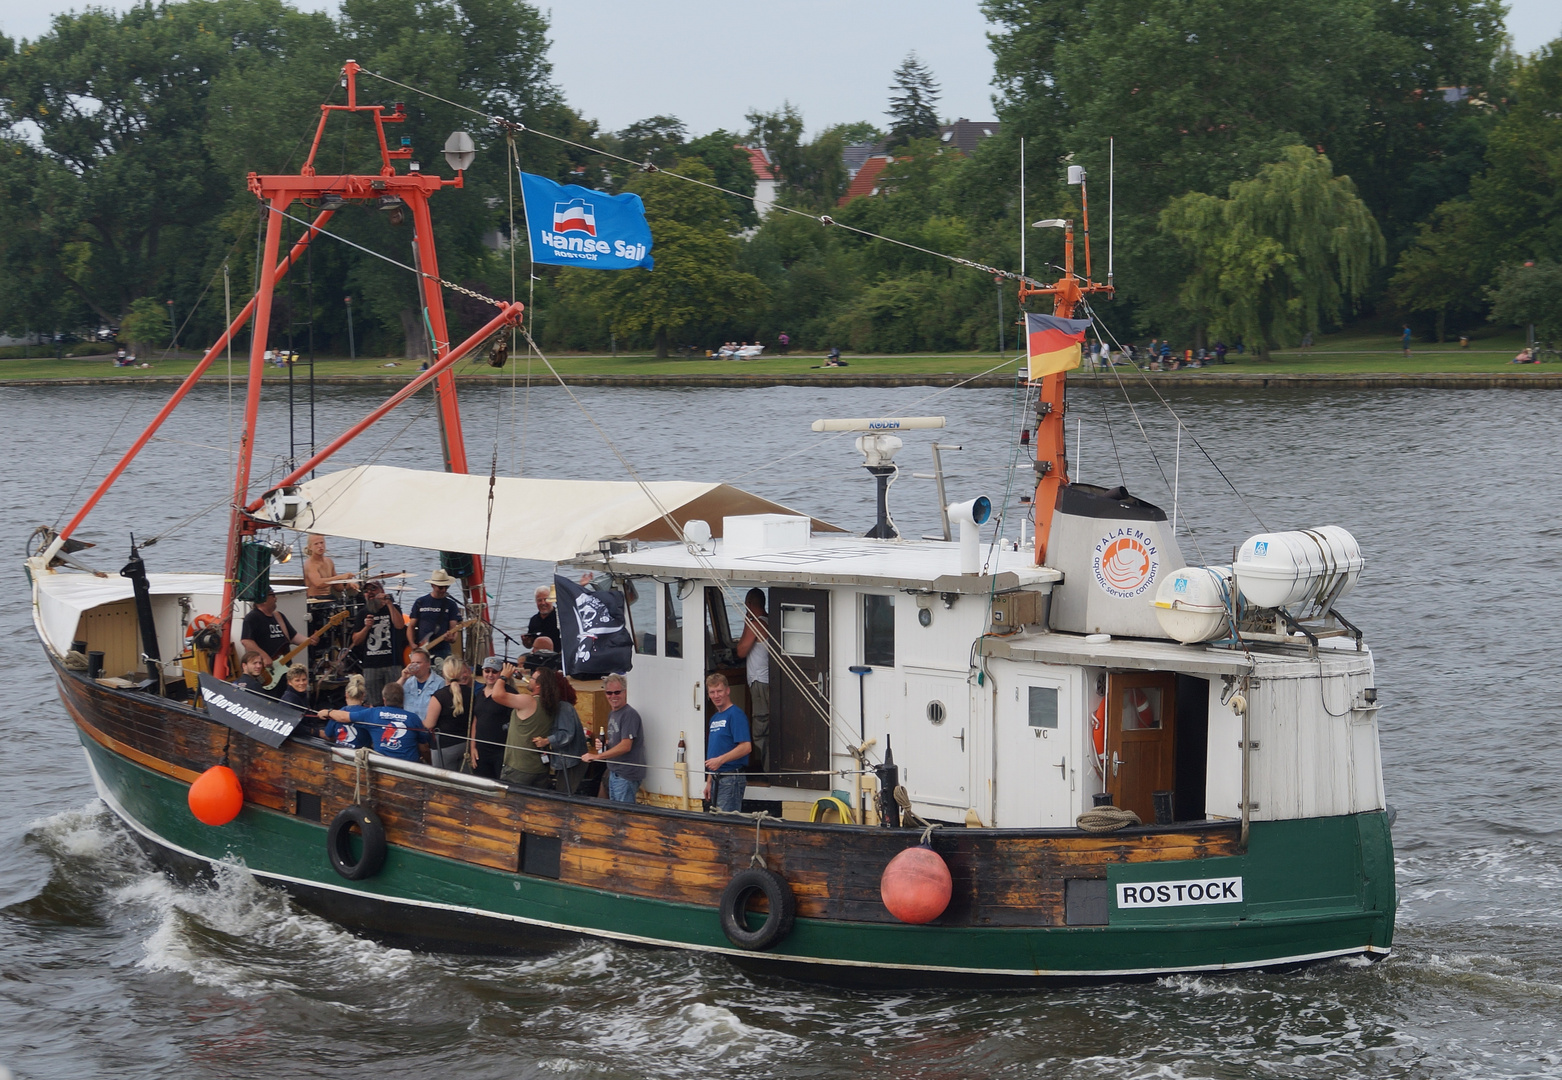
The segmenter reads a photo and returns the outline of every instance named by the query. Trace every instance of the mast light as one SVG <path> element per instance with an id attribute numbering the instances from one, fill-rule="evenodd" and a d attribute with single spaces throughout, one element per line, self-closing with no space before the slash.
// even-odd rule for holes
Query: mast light
<path id="1" fill-rule="evenodd" d="M 1059 228 L 1066 229 L 1071 228 L 1072 222 L 1068 219 L 1054 218 L 1038 221 L 1033 223 L 1033 227 L 1042 228 Z"/>
<path id="2" fill-rule="evenodd" d="M 469 133 L 462 131 L 455 131 L 448 138 L 444 148 L 444 156 L 450 167 L 457 172 L 463 172 L 469 168 L 475 158 L 475 146 Z"/>

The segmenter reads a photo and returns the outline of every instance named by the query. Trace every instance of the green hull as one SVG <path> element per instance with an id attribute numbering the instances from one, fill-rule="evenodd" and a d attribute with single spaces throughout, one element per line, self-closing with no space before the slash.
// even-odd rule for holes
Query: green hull
<path id="1" fill-rule="evenodd" d="M 325 826 L 249 805 L 226 827 L 203 826 L 187 809 L 187 785 L 128 760 L 83 736 L 100 794 L 154 852 L 170 862 L 241 861 L 254 875 L 291 890 L 305 906 L 369 935 L 408 945 L 479 952 L 520 952 L 555 946 L 577 934 L 724 954 L 778 974 L 841 982 L 992 984 L 1276 966 L 1351 954 L 1382 955 L 1391 945 L 1396 900 L 1390 832 L 1385 813 L 1252 824 L 1248 854 L 1188 861 L 1113 864 L 1108 868 L 1107 925 L 1007 928 L 854 923 L 800 918 L 787 938 L 763 954 L 734 949 L 723 933 L 715 909 L 606 892 L 478 866 L 392 846 L 382 872 L 366 882 L 349 882 L 336 875 L 327 857 Z M 1118 885 L 1240 877 L 1242 901 L 1120 910 Z"/>

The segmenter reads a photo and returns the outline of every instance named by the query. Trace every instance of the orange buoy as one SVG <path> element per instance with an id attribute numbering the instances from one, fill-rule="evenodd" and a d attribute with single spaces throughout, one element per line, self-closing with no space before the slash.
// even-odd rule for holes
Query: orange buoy
<path id="1" fill-rule="evenodd" d="M 188 796 L 188 804 L 195 817 L 205 824 L 219 826 L 227 824 L 237 816 L 243 806 L 244 794 L 236 774 L 228 766 L 218 765 L 207 770 L 192 784 Z"/>
<path id="2" fill-rule="evenodd" d="M 952 893 L 952 880 L 950 872 L 943 858 L 927 846 L 916 846 L 904 850 L 894 857 L 886 867 L 881 878 L 881 897 L 886 908 L 901 922 L 918 925 L 928 923 L 943 913 L 948 906 Z"/>

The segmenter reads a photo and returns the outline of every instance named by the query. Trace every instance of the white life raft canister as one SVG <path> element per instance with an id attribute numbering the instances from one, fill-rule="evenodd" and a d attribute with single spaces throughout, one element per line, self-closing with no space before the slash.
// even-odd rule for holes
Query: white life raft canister
<path id="1" fill-rule="evenodd" d="M 1234 603 L 1232 565 L 1208 567 L 1185 567 L 1164 579 L 1158 588 L 1154 603 L 1155 612 L 1161 627 L 1169 637 L 1186 645 L 1222 637 L 1227 631 L 1228 607 Z"/>
<path id="2" fill-rule="evenodd" d="M 1339 526 L 1325 526 L 1318 529 L 1259 534 L 1247 540 L 1240 548 L 1234 568 L 1235 579 L 1243 597 L 1251 604 L 1264 608 L 1283 608 L 1304 603 L 1321 603 L 1330 598 L 1339 599 L 1349 594 L 1364 566 L 1364 559 L 1357 541 L 1349 532 Z"/>

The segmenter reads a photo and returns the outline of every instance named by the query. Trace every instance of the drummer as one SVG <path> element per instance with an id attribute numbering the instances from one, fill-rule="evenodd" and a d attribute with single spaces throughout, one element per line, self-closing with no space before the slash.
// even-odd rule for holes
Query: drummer
<path id="1" fill-rule="evenodd" d="M 303 569 L 308 599 L 321 599 L 344 598 L 346 593 L 358 593 L 358 586 L 351 580 L 339 580 L 334 561 L 326 554 L 326 538 L 319 534 L 309 534 L 306 543 L 306 556 Z"/>

